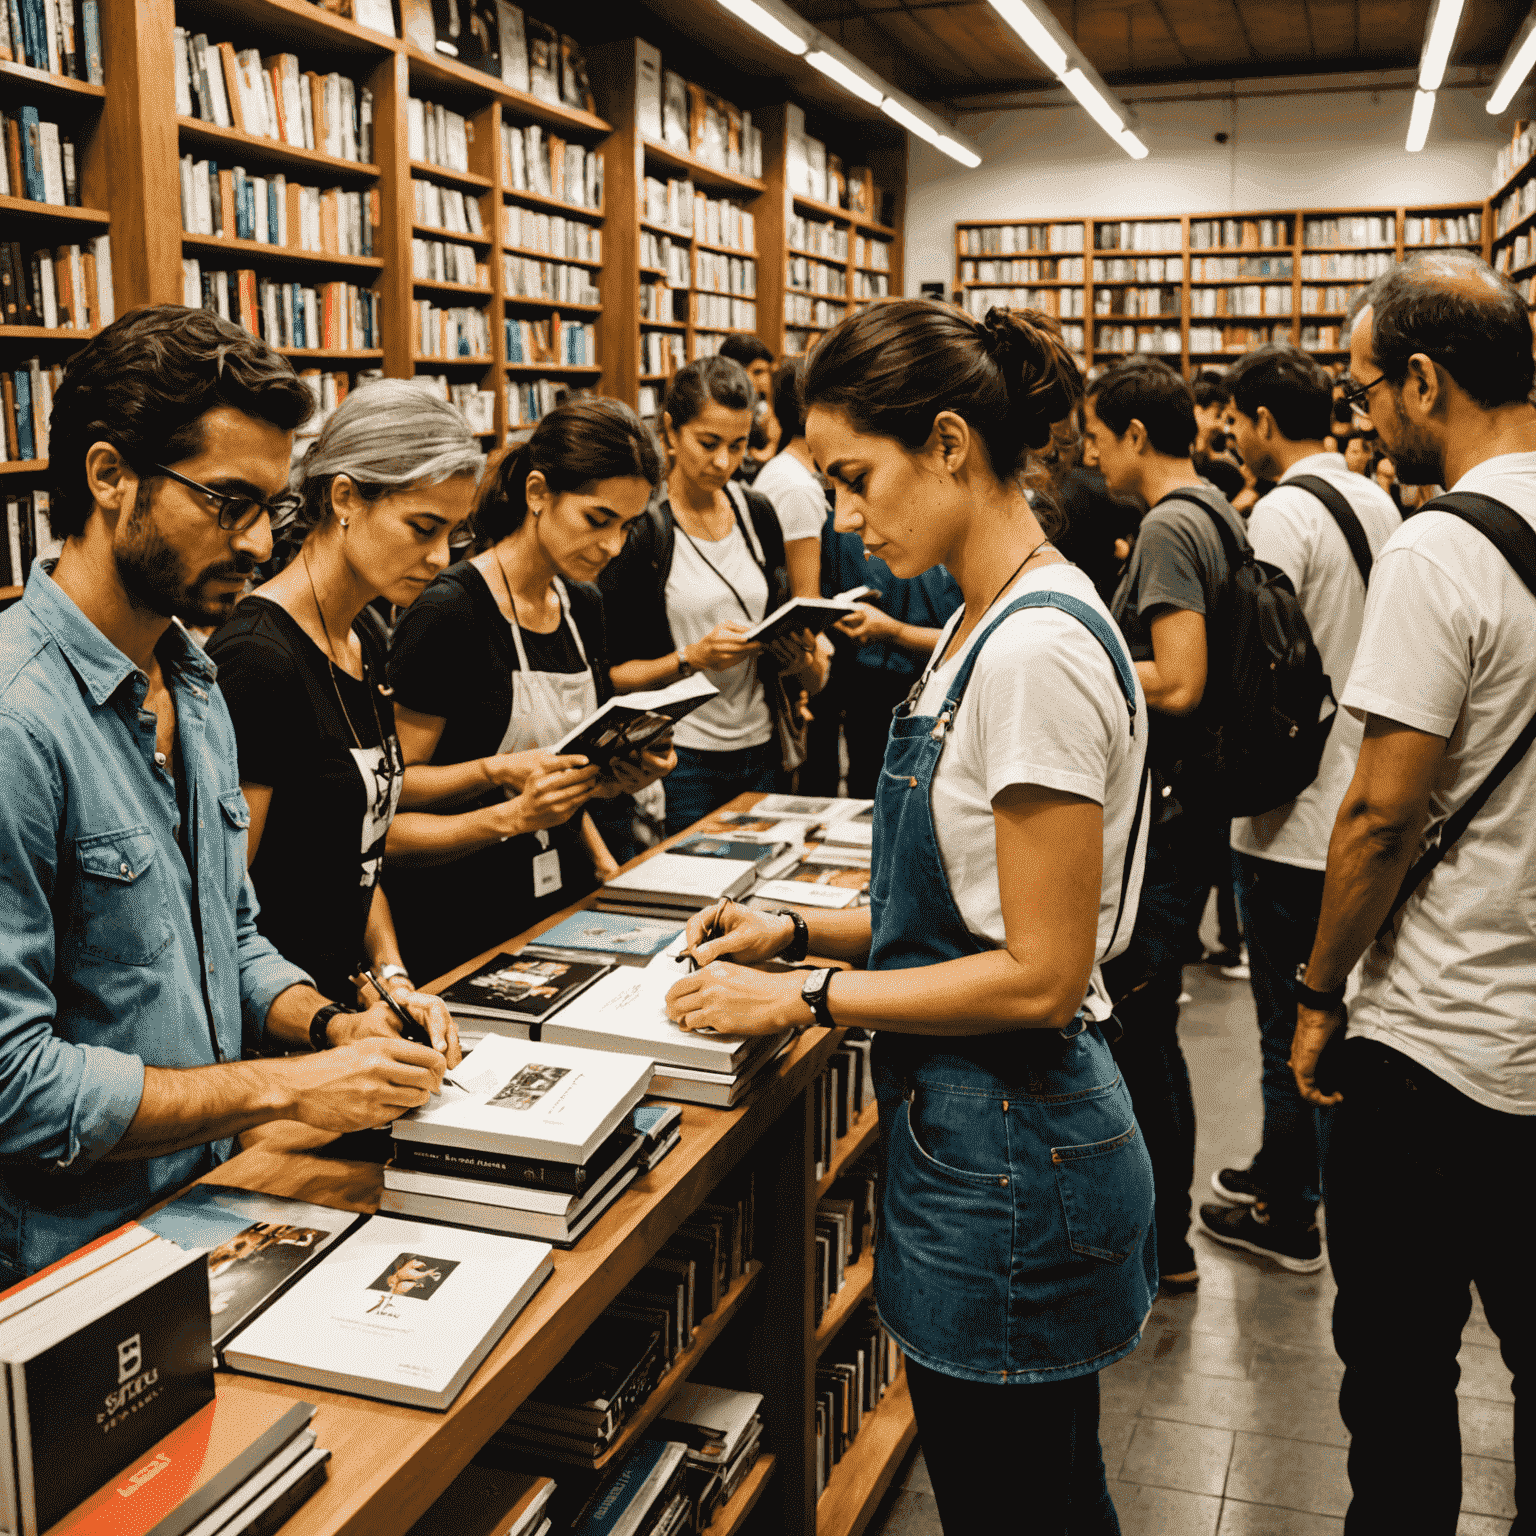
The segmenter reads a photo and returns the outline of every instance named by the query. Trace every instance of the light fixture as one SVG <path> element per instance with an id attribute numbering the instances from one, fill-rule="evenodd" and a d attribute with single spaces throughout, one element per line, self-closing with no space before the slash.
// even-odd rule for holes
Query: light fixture
<path id="1" fill-rule="evenodd" d="M 1124 129 L 1124 121 L 1094 84 L 1087 77 L 1080 68 L 1073 68 L 1061 77 L 1061 82 L 1108 134 L 1117 139 Z"/>
<path id="2" fill-rule="evenodd" d="M 1045 20 L 1037 14 L 1022 0 L 990 0 L 993 9 L 1020 37 L 1041 62 L 1058 78 L 1066 73 L 1069 61 L 1067 51 L 1052 33 Z"/>
<path id="3" fill-rule="evenodd" d="M 1536 10 L 1527 17 L 1507 50 L 1492 94 L 1486 104 L 1486 112 L 1497 116 L 1506 110 L 1536 63 Z"/>
<path id="4" fill-rule="evenodd" d="M 1417 83 L 1421 92 L 1435 92 L 1442 84 L 1464 5 L 1464 0 L 1437 0 L 1426 31 Z"/>
<path id="5" fill-rule="evenodd" d="M 935 146 L 952 159 L 969 168 L 974 168 L 980 165 L 981 157 L 967 147 L 947 135 L 939 135 L 935 141 Z"/>
<path id="6" fill-rule="evenodd" d="M 723 7 L 781 48 L 795 56 L 806 54 L 808 44 L 799 34 L 777 16 L 754 0 L 719 0 Z"/>
<path id="7" fill-rule="evenodd" d="M 823 49 L 819 49 L 805 54 L 805 61 L 849 92 L 872 105 L 879 107 L 883 105 L 884 92 L 838 58 Z"/>
<path id="8" fill-rule="evenodd" d="M 941 136 L 935 127 L 894 98 L 887 96 L 882 103 L 882 112 L 923 140 L 937 147 Z"/>
<path id="9" fill-rule="evenodd" d="M 1148 156 L 1149 151 L 1146 145 L 1130 129 L 1126 129 L 1114 137 L 1120 145 L 1133 159 L 1141 160 Z"/>
<path id="10" fill-rule="evenodd" d="M 1415 93 L 1405 147 L 1408 153 L 1416 153 L 1423 149 L 1434 109 L 1435 92 L 1419 90 Z"/>

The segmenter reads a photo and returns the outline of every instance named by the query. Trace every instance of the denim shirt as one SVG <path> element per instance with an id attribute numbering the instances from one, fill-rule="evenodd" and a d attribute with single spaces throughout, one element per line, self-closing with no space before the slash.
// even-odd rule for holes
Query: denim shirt
<path id="1" fill-rule="evenodd" d="M 284 989 L 310 979 L 257 933 L 255 894 L 246 875 L 247 808 L 239 787 L 235 736 L 212 663 L 178 624 L 170 626 L 156 651 L 175 703 L 203 928 L 209 1006 L 200 987 L 189 867 L 178 840 L 180 817 L 172 765 L 156 765 L 155 716 L 143 709 L 149 681 L 83 614 L 37 562 L 21 599 L 0 617 L 0 1180 L 0 1290 L 112 1228 L 231 1155 L 228 1139 L 148 1159 L 102 1161 L 131 1124 L 142 1097 L 145 1066 L 180 1068 L 237 1060 L 259 1041 L 269 1007 Z"/>

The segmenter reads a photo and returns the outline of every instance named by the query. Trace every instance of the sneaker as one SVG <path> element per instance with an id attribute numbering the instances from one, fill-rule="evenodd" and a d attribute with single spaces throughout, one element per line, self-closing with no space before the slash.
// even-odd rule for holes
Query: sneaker
<path id="1" fill-rule="evenodd" d="M 1245 945 L 1236 950 L 1220 950 L 1211 952 L 1204 956 L 1204 963 L 1214 969 L 1227 980 L 1249 980 L 1251 976 L 1248 954 Z"/>
<path id="2" fill-rule="evenodd" d="M 1267 1188 L 1254 1179 L 1250 1171 L 1224 1168 L 1213 1174 L 1211 1182 L 1213 1191 L 1224 1202 L 1234 1205 L 1250 1205 L 1257 1201 L 1265 1201 L 1269 1198 Z"/>
<path id="3" fill-rule="evenodd" d="M 1252 1208 L 1210 1204 L 1200 1205 L 1195 1226 L 1207 1236 L 1226 1246 L 1238 1248 L 1269 1258 L 1287 1270 L 1296 1273 L 1313 1273 L 1323 1268 L 1326 1261 L 1322 1253 L 1320 1236 L 1315 1220 L 1306 1227 L 1281 1225 L 1270 1220 L 1266 1206 L 1260 1202 Z"/>

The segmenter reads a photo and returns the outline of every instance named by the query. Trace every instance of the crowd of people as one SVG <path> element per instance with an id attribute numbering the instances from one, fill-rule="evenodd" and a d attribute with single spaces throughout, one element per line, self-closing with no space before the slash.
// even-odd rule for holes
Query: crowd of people
<path id="1" fill-rule="evenodd" d="M 1041 1533 L 1117 1531 L 1098 1439 L 1098 1371 L 1135 1349 L 1155 1294 L 1199 1285 L 1198 1236 L 1307 1274 L 1332 1262 L 1353 1498 L 1346 1530 L 1453 1532 L 1461 1493 L 1455 1359 L 1474 1281 L 1518 1386 L 1529 1376 L 1533 1326 L 1502 1178 L 1536 1154 L 1536 932 L 1530 792 L 1536 788 L 1536 440 L 1531 327 L 1519 293 L 1474 257 L 1438 252 L 1400 266 L 1361 296 L 1342 379 L 1288 344 L 1267 345 L 1191 385 L 1161 359 L 1130 358 L 1086 377 L 1046 316 L 897 299 L 850 316 L 808 356 L 779 364 L 749 337 L 676 371 L 654 427 L 611 398 L 573 398 L 488 462 L 456 409 L 402 380 L 356 389 L 291 464 L 310 395 L 278 353 L 208 311 L 150 306 L 110 324 L 72 359 L 52 408 L 56 560 L 40 562 L 0 624 L 0 954 L 0 1286 L 40 1270 L 228 1157 L 241 1131 L 280 1118 L 339 1132 L 379 1125 L 428 1100 L 460 1057 L 454 1022 L 426 983 L 585 895 L 639 850 L 647 804 L 677 833 L 742 792 L 786 788 L 875 799 L 870 904 L 832 912 L 713 907 L 688 929 L 699 967 L 668 998 L 681 1027 L 747 1035 L 810 1022 L 872 1030 L 883 1178 L 874 1294 L 900 1345 L 944 1528 L 991 1529 L 1025 1485 Z M 1212 889 L 1223 917 L 1216 963 L 1252 984 L 1264 1113 L 1251 1163 L 1216 1174 L 1213 1203 L 1192 1200 L 1196 1124 L 1178 1017 Z M 605 769 L 550 749 L 608 697 L 699 674 L 718 691 L 662 741 Z M 1259 612 L 1281 615 L 1323 696 L 1317 719 L 1254 721 L 1238 669 Z M 1259 804 L 1231 780 L 1239 728 L 1317 750 L 1283 799 Z M 747 630 L 785 600 L 873 588 L 832 633 L 753 643 Z M 1531 1416 L 1516 1406 L 1515 1463 L 1532 1471 Z M 848 968 L 761 968 L 814 953 Z"/>

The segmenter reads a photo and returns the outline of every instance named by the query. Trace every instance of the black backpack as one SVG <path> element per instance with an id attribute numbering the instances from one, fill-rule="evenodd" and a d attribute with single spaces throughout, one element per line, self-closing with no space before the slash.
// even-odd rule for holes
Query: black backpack
<path id="1" fill-rule="evenodd" d="M 1207 615 L 1207 677 L 1205 695 L 1199 708 L 1196 756 L 1183 759 L 1174 787 L 1181 802 L 1221 819 L 1262 814 L 1292 800 L 1314 781 L 1338 708 L 1291 580 L 1277 567 L 1261 561 L 1221 513 L 1194 495 L 1177 497 L 1202 508 L 1218 531 L 1230 569 L 1213 615 Z"/>

